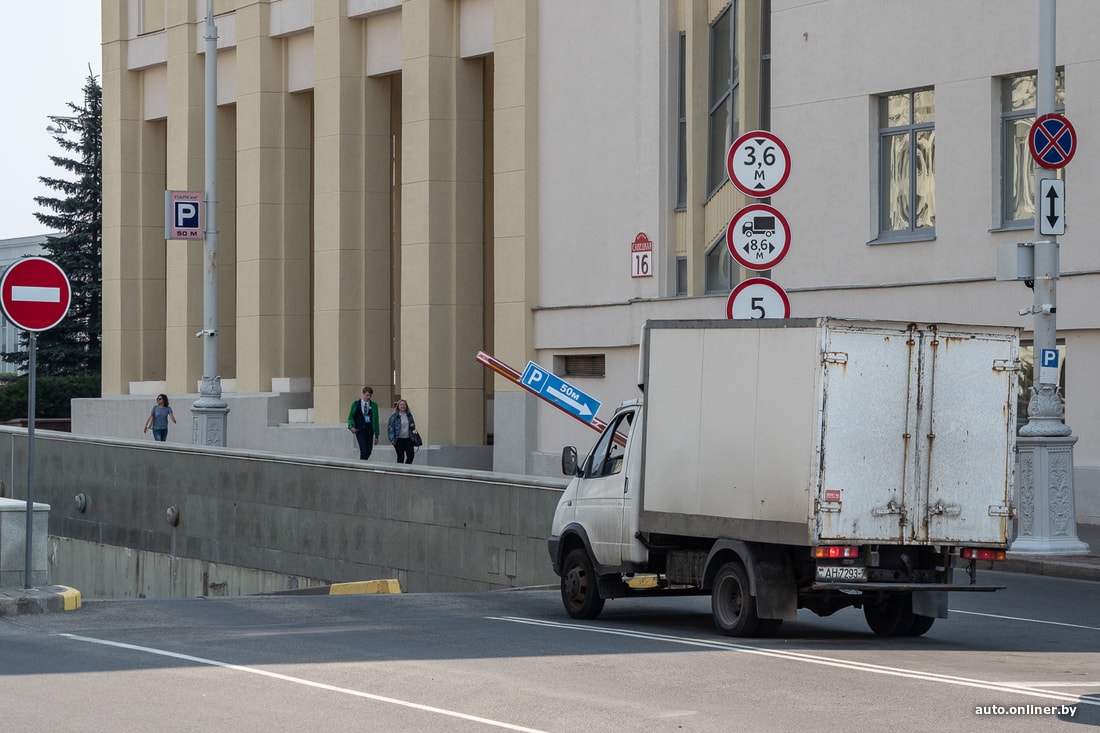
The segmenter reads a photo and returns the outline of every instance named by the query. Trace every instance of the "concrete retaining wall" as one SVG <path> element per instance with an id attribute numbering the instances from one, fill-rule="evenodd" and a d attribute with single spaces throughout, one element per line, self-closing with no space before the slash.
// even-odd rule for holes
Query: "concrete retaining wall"
<path id="1" fill-rule="evenodd" d="M 162 597 L 196 595 L 215 587 L 218 595 L 280 589 L 309 584 L 396 577 L 405 591 L 471 591 L 556 583 L 544 544 L 564 480 L 456 469 L 302 457 L 36 431 L 35 499 L 50 504 L 50 581 L 79 588 L 86 597 Z M 26 496 L 26 430 L 0 427 L 0 473 L 9 499 Z M 174 526 L 166 519 L 172 509 L 179 518 Z M 84 494 L 84 511 L 74 499 Z M 244 568 L 250 580 L 237 580 Z"/>

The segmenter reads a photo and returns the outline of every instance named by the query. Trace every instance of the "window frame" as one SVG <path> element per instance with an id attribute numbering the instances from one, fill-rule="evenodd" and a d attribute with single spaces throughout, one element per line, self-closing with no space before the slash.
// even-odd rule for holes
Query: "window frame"
<path id="1" fill-rule="evenodd" d="M 926 241 L 935 239 L 935 172 L 934 168 L 935 146 L 935 86 L 925 86 L 882 94 L 876 96 L 878 126 L 877 130 L 878 188 L 877 237 L 871 244 L 901 242 Z M 887 228 L 890 176 L 886 166 L 890 158 L 889 141 L 902 136 L 906 137 L 909 216 L 909 226 L 905 229 L 895 229 Z M 932 132 L 932 190 L 933 224 L 929 226 L 917 226 L 915 213 L 919 176 L 918 136 Z M 908 101 L 907 124 L 890 126 L 885 113 L 885 107 L 889 99 L 906 94 Z M 932 94 L 932 120 L 916 122 L 916 95 L 928 91 Z"/>
<path id="2" fill-rule="evenodd" d="M 739 69 L 737 61 L 736 27 L 736 0 L 732 0 L 710 25 L 709 31 L 708 100 L 708 117 L 707 184 L 708 198 L 718 191 L 728 180 L 725 163 L 725 157 L 739 129 L 737 114 L 736 93 L 739 88 Z M 715 86 L 716 80 L 715 70 L 719 62 L 716 52 L 716 31 L 720 23 L 727 22 L 729 26 L 727 57 L 730 84 L 716 94 Z M 718 133 L 715 129 L 716 116 L 721 110 L 728 113 L 721 141 L 717 140 Z"/>
<path id="3" fill-rule="evenodd" d="M 1014 74 L 1000 78 L 1000 183 L 999 187 L 1000 204 L 998 229 L 1005 230 L 1033 229 L 1035 225 L 1034 214 L 1034 185 L 1036 164 L 1028 148 L 1025 158 L 1028 163 L 1028 169 L 1024 178 L 1028 183 L 1028 191 L 1031 197 L 1031 215 L 1024 218 L 1012 218 L 1009 204 L 1017 198 L 1012 196 L 1009 189 L 1016 177 L 1015 156 L 1010 155 L 1010 138 L 1015 139 L 1009 129 L 1022 122 L 1029 120 L 1033 123 L 1037 116 L 1037 88 L 1034 102 L 1032 106 L 1015 110 L 1011 109 L 1011 85 L 1018 79 L 1033 78 L 1037 80 L 1037 71 Z M 1062 114 L 1065 110 L 1065 94 L 1064 67 L 1057 67 L 1055 74 L 1055 111 Z M 1064 179 L 1064 168 L 1049 172 L 1050 177 Z"/>

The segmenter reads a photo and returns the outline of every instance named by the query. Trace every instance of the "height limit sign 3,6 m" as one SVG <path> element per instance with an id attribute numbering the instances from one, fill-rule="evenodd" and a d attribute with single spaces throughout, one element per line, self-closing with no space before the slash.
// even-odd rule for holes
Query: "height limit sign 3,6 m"
<path id="1" fill-rule="evenodd" d="M 786 146 L 779 137 L 768 131 L 756 130 L 744 134 L 737 138 L 731 146 L 727 154 L 727 172 L 731 181 L 735 187 L 747 196 L 758 198 L 769 197 L 781 188 L 786 182 L 790 174 L 790 155 Z"/>

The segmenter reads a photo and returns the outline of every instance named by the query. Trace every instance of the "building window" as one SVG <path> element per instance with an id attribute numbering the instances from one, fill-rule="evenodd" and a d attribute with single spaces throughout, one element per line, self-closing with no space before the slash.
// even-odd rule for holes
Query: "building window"
<path id="1" fill-rule="evenodd" d="M 735 283 L 735 268 L 723 234 L 711 247 L 706 254 L 705 268 L 706 294 L 730 293 Z"/>
<path id="2" fill-rule="evenodd" d="M 561 370 L 562 376 L 573 377 L 605 377 L 605 354 L 577 354 L 575 355 L 567 355 L 555 359 L 555 367 Z"/>
<path id="3" fill-rule="evenodd" d="M 679 36 L 679 113 L 678 132 L 677 187 L 676 210 L 686 209 L 687 189 L 687 128 L 686 105 L 686 34 L 681 32 Z"/>
<path id="4" fill-rule="evenodd" d="M 1034 226 L 1034 179 L 1035 163 L 1030 153 L 1029 142 L 1030 129 L 1036 117 L 1037 101 L 1037 73 L 1026 73 L 1002 79 L 1002 216 L 1001 227 L 1006 228 L 1030 228 Z M 1058 69 L 1055 75 L 1055 105 L 1058 112 L 1064 112 L 1064 70 Z M 1064 168 L 1049 172 L 1050 177 L 1062 178 Z"/>
<path id="5" fill-rule="evenodd" d="M 879 99 L 880 183 L 880 239 L 898 239 L 929 238 L 934 235 L 935 219 L 935 168 L 934 91 L 930 88 L 888 95 Z"/>
<path id="6" fill-rule="evenodd" d="M 676 272 L 676 296 L 682 296 L 687 295 L 688 289 L 688 270 L 686 257 L 677 257 L 675 262 Z"/>
<path id="7" fill-rule="evenodd" d="M 738 86 L 738 71 L 735 38 L 735 3 L 731 2 L 710 28 L 709 110 L 708 147 L 708 197 L 725 183 L 728 177 L 725 164 L 727 152 L 738 132 L 736 97 L 735 92 Z"/>

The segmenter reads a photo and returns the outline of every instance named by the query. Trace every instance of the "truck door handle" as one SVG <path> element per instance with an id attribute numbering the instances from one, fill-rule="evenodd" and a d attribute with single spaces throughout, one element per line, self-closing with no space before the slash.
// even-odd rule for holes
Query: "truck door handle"
<path id="1" fill-rule="evenodd" d="M 961 507 L 957 505 L 945 505 L 942 501 L 929 508 L 929 515 L 946 515 L 950 517 L 955 517 L 961 515 Z"/>
<path id="2" fill-rule="evenodd" d="M 904 513 L 903 508 L 897 504 L 896 500 L 890 500 L 886 506 L 873 509 L 871 513 L 874 516 L 878 517 Z"/>

